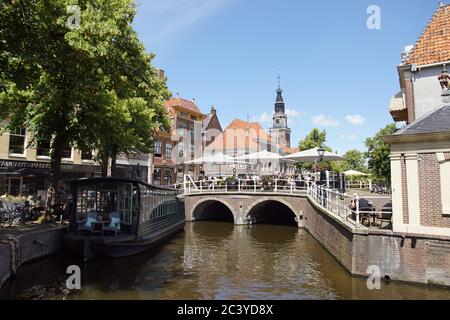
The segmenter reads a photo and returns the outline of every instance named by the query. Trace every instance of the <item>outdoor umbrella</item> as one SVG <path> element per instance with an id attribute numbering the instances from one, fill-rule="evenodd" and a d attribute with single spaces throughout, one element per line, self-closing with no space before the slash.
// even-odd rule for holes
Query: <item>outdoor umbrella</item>
<path id="1" fill-rule="evenodd" d="M 264 150 L 262 151 L 253 153 L 237 157 L 236 159 L 241 160 L 279 160 L 283 157 L 281 155 L 267 151 L 268 150 Z"/>
<path id="2" fill-rule="evenodd" d="M 193 160 L 187 161 L 186 160 L 185 164 L 205 164 L 203 163 L 211 164 L 215 164 L 219 165 L 219 175 L 221 175 L 221 165 L 224 164 L 249 164 L 249 162 L 241 161 L 239 161 L 233 157 L 229 156 L 226 155 L 222 153 L 218 153 L 218 154 L 202 157 Z"/>
<path id="3" fill-rule="evenodd" d="M 349 170 L 342 173 L 345 175 L 348 176 L 368 176 L 368 174 L 354 170 Z"/>
<path id="4" fill-rule="evenodd" d="M 311 149 L 303 151 L 286 156 L 281 159 L 290 160 L 294 160 L 300 162 L 313 162 L 321 160 L 326 161 L 339 161 L 344 160 L 346 159 L 342 156 L 338 155 L 331 152 L 325 151 L 323 157 L 321 158 L 318 151 L 320 149 L 316 148 Z"/>

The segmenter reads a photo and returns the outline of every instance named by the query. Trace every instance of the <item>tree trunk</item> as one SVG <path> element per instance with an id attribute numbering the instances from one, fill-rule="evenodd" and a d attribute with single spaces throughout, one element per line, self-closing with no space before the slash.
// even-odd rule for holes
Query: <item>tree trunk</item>
<path id="1" fill-rule="evenodd" d="M 46 207 L 46 216 L 48 217 L 49 214 L 53 213 L 55 204 L 59 202 L 58 196 L 60 191 L 59 188 L 59 182 L 61 179 L 61 164 L 63 153 L 64 147 L 66 143 L 65 138 L 61 133 L 56 133 L 56 134 L 52 142 L 51 153 L 51 164 L 50 185 L 47 192 Z"/>
<path id="2" fill-rule="evenodd" d="M 118 177 L 116 176 L 117 172 L 117 149 L 118 149 L 116 145 L 115 144 L 112 148 L 111 153 L 111 177 Z"/>
<path id="3" fill-rule="evenodd" d="M 108 177 L 108 173 L 109 159 L 108 157 L 104 157 L 101 161 L 102 175 L 103 179 L 104 178 Z"/>

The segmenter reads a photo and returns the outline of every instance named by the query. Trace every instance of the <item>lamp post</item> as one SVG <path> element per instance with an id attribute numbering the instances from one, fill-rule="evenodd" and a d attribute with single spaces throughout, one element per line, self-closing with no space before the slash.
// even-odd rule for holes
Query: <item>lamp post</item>
<path id="1" fill-rule="evenodd" d="M 319 162 L 322 162 L 324 157 L 325 153 L 326 150 L 321 146 L 321 147 L 317 149 L 317 150 L 319 157 Z M 317 159 L 315 162 L 315 176 L 317 182 Z"/>
<path id="2" fill-rule="evenodd" d="M 320 147 L 317 151 L 319 155 L 320 159 L 319 157 L 319 162 L 322 162 L 326 151 L 323 147 Z"/>

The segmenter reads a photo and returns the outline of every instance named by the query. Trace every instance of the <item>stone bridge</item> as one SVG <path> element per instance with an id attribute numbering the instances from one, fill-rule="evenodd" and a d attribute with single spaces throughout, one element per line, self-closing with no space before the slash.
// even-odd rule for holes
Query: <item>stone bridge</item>
<path id="1" fill-rule="evenodd" d="M 209 220 L 216 220 L 232 222 L 237 225 L 243 225 L 259 223 L 263 222 L 295 225 L 301 228 L 304 227 L 303 219 L 305 212 L 310 205 L 305 191 L 304 193 L 286 194 L 262 192 L 260 193 L 225 192 L 221 193 L 216 192 L 206 193 L 196 193 L 184 195 L 185 205 L 186 221 Z"/>

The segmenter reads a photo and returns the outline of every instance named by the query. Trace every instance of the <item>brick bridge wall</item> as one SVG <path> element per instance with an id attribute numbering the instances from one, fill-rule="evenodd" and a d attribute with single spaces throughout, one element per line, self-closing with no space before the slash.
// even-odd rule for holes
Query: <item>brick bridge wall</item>
<path id="1" fill-rule="evenodd" d="M 282 196 L 273 194 L 244 195 L 240 194 L 231 194 L 223 195 L 215 194 L 192 195 L 185 197 L 186 221 L 194 221 L 193 213 L 197 206 L 206 201 L 218 201 L 224 204 L 233 212 L 236 224 L 247 224 L 246 216 L 254 206 L 266 201 L 278 201 L 288 206 L 297 216 L 298 226 L 309 231 L 315 239 L 321 243 L 351 274 L 361 276 L 368 276 L 367 270 L 370 265 L 379 266 L 383 277 L 387 276 L 393 280 L 450 286 L 450 238 L 426 236 L 414 234 L 395 233 L 389 230 L 379 230 L 357 229 L 350 224 L 337 218 L 326 210 L 319 208 L 305 196 Z"/>

